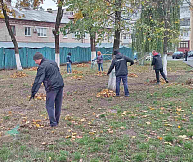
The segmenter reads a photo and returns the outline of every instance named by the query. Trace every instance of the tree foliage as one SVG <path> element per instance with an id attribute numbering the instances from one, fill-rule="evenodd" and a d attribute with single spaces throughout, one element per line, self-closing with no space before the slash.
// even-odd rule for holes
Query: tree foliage
<path id="1" fill-rule="evenodd" d="M 124 30 L 128 31 L 129 29 L 128 25 L 131 24 L 132 19 L 132 15 L 139 9 L 140 3 L 144 1 L 136 0 L 83 0 L 67 0 L 65 5 L 68 6 L 68 10 L 73 11 L 75 12 L 74 16 L 74 20 L 69 22 L 66 26 L 62 31 L 64 35 L 68 33 L 75 33 L 77 37 L 77 39 L 81 39 L 85 37 L 85 33 L 89 33 L 91 37 L 95 37 L 96 32 L 97 34 L 97 41 L 100 42 L 109 37 L 114 36 L 114 37 L 119 47 L 120 41 L 120 32 Z M 68 31 L 65 30 L 68 29 Z"/>
<path id="2" fill-rule="evenodd" d="M 154 1 L 149 1 L 149 2 L 142 5 L 141 15 L 140 19 L 136 22 L 134 29 L 133 38 L 133 47 L 134 47 L 136 51 L 143 52 L 148 52 L 154 49 L 160 52 L 166 53 L 167 51 L 172 49 L 174 44 L 178 42 L 178 40 L 180 32 L 180 6 L 181 2 L 178 0 L 152 0 Z"/>

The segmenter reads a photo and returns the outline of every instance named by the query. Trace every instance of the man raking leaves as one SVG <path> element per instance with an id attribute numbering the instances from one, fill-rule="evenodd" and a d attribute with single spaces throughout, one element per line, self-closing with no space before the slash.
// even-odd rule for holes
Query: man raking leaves
<path id="1" fill-rule="evenodd" d="M 37 73 L 34 83 L 32 87 L 30 101 L 33 97 L 34 100 L 35 95 L 38 91 L 43 81 L 43 85 L 44 83 L 46 94 L 46 107 L 48 114 L 50 122 L 50 126 L 53 127 L 58 125 L 60 116 L 62 103 L 63 95 L 63 88 L 64 86 L 63 79 L 60 73 L 59 68 L 57 65 L 57 63 L 51 60 L 48 60 L 45 58 L 43 56 L 40 52 L 36 52 L 36 53 L 33 57 L 33 59 L 38 66 Z"/>

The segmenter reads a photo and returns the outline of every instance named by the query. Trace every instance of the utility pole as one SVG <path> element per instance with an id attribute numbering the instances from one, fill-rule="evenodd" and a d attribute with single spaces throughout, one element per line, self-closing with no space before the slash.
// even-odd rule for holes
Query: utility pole
<path id="1" fill-rule="evenodd" d="M 188 50 L 193 50 L 193 0 L 191 0 L 190 11 L 190 26 L 191 30 L 190 37 L 190 49 Z"/>

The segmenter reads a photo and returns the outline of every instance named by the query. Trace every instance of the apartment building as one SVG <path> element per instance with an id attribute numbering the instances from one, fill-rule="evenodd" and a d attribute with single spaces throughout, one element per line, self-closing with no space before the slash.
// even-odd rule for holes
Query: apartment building
<path id="1" fill-rule="evenodd" d="M 45 11 L 37 10 L 33 10 L 29 8 L 23 8 L 21 9 L 13 8 L 15 13 L 11 13 L 9 17 L 10 17 L 10 20 L 9 20 L 11 27 L 12 30 L 15 35 L 18 42 L 29 42 L 33 43 L 43 42 L 45 43 L 54 42 L 54 38 L 53 31 L 55 27 L 56 15 L 57 13 L 53 14 L 55 13 Z M 80 40 L 76 40 L 75 34 L 72 34 L 64 35 L 60 32 L 60 42 L 77 43 L 89 43 L 89 35 L 87 34 L 84 39 Z M 6 26 L 4 18 L 0 18 L 0 42 L 11 42 L 11 37 L 10 37 Z M 66 15 L 62 18 L 60 27 L 62 27 L 67 23 L 69 22 L 72 15 L 64 14 Z"/>
<path id="2" fill-rule="evenodd" d="M 179 38 L 180 40 L 178 48 L 178 51 L 180 51 L 184 52 L 185 50 L 189 50 L 190 38 L 190 5 L 186 2 L 188 1 L 184 1 L 182 5 L 180 7 L 180 36 Z"/>

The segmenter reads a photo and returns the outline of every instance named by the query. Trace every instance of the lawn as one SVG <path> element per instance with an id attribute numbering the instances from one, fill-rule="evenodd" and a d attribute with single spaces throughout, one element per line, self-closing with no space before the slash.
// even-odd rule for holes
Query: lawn
<path id="1" fill-rule="evenodd" d="M 37 161 L 38 162 L 102 162 L 123 162 L 127 161 L 136 162 L 170 162 L 189 162 L 193 161 L 193 106 L 193 81 L 191 77 L 193 73 L 192 68 L 181 61 L 168 61 L 168 76 L 169 84 L 165 84 L 163 81 L 161 85 L 155 85 L 155 73 L 151 68 L 148 61 L 145 66 L 134 65 L 128 67 L 129 71 L 128 84 L 130 93 L 130 97 L 124 97 L 123 88 L 121 84 L 121 97 L 98 97 L 97 94 L 107 88 L 108 78 L 105 73 L 101 75 L 97 73 L 97 68 L 90 69 L 90 64 L 76 64 L 72 66 L 73 74 L 66 74 L 66 66 L 61 66 L 61 71 L 65 83 L 62 109 L 59 127 L 54 128 L 50 128 L 44 100 L 45 93 L 43 85 L 41 87 L 38 96 L 35 100 L 29 101 L 31 86 L 34 80 L 36 73 L 35 69 L 24 69 L 22 73 L 16 75 L 16 70 L 0 71 L 0 141 L 1 145 L 0 150 L 0 161 L 29 162 Z M 104 65 L 105 72 L 107 72 L 110 62 L 105 62 Z"/>

